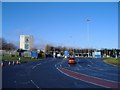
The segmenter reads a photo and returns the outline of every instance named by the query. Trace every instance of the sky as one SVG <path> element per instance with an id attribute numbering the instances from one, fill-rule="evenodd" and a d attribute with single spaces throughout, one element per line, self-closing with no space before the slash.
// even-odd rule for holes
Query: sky
<path id="1" fill-rule="evenodd" d="M 2 37 L 6 39 L 8 42 L 12 42 L 18 46 L 19 46 L 19 35 L 23 34 L 28 35 L 33 35 L 34 39 L 34 46 L 37 48 L 41 48 L 45 46 L 43 45 L 50 44 L 56 46 L 64 46 L 78 48 L 94 48 L 98 49 L 105 48 L 118 48 L 118 3 L 116 2 L 35 2 L 37 3 L 29 2 L 4 2 L 2 5 Z M 87 20 L 88 19 L 91 21 L 87 22 Z M 89 29 L 89 33 L 88 35 L 88 31 Z M 88 37 L 89 35 L 89 39 L 88 41 Z"/>

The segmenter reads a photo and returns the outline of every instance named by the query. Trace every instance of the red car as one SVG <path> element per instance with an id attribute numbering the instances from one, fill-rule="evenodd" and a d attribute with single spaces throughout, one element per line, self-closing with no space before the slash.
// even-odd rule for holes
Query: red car
<path id="1" fill-rule="evenodd" d="M 71 58 L 68 60 L 68 64 L 76 64 L 76 62 L 75 58 Z"/>

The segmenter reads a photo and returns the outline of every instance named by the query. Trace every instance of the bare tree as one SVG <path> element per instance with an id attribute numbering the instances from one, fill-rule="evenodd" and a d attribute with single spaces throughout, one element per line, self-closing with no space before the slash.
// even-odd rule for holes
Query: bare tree
<path id="1" fill-rule="evenodd" d="M 0 50 L 15 50 L 17 47 L 12 43 L 7 43 L 5 39 L 4 38 L 0 38 Z"/>
<path id="2" fill-rule="evenodd" d="M 51 51 L 51 45 L 48 45 L 48 43 L 45 47 L 45 53 L 49 53 L 47 52 Z"/>

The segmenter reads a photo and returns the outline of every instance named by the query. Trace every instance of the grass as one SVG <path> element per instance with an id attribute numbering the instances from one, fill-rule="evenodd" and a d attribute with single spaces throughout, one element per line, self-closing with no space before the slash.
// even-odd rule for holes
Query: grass
<path id="1" fill-rule="evenodd" d="M 103 60 L 104 62 L 118 66 L 120 66 L 120 58 L 115 59 L 117 58 L 109 58 L 111 59 L 107 59 Z"/>
<path id="2" fill-rule="evenodd" d="M 10 60 L 11 61 L 16 60 L 14 61 L 19 60 L 19 58 L 22 60 L 20 61 L 28 61 L 39 60 L 43 58 L 37 58 L 39 59 L 28 57 L 17 57 L 15 56 L 16 57 L 8 56 L 0 56 L 0 60 Z"/>

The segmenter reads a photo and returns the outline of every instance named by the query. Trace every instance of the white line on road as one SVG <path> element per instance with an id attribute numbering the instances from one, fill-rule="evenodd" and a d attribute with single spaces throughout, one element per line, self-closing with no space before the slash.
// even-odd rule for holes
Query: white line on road
<path id="1" fill-rule="evenodd" d="M 78 64 L 76 65 L 81 68 L 82 66 Z"/>
<path id="2" fill-rule="evenodd" d="M 39 88 L 38 85 L 33 82 L 33 80 L 31 80 L 32 83 L 38 88 Z"/>
<path id="3" fill-rule="evenodd" d="M 75 76 L 71 76 L 65 73 L 58 68 L 57 68 L 59 71 L 69 77 L 71 77 L 75 79 L 83 81 L 89 83 L 100 86 L 104 87 L 109 88 L 109 87 L 98 84 L 88 81 L 74 77 Z M 70 71 L 71 71 L 71 70 L 70 69 Z"/>
<path id="4" fill-rule="evenodd" d="M 32 69 L 33 69 L 37 66 L 33 66 Z"/>
<path id="5" fill-rule="evenodd" d="M 42 64 L 40 63 L 38 64 L 36 65 L 38 65 Z"/>
<path id="6" fill-rule="evenodd" d="M 88 64 L 87 66 L 91 67 L 89 66 L 92 66 Z"/>
<path id="7" fill-rule="evenodd" d="M 35 68 L 39 65 L 41 65 L 41 63 L 37 64 L 36 65 L 31 68 L 33 69 Z"/>
<path id="8" fill-rule="evenodd" d="M 120 83 L 120 82 L 110 80 L 97 77 L 96 77 L 89 75 L 77 72 L 70 70 L 69 71 L 79 74 L 90 77 L 95 78 L 102 80 L 108 81 L 111 82 Z M 67 68 L 66 70 L 68 70 Z M 59 69 L 59 68 L 58 67 L 58 69 Z M 64 67 L 64 69 L 65 69 L 65 68 Z"/>
<path id="9" fill-rule="evenodd" d="M 70 67 L 69 63 L 68 66 Z"/>

